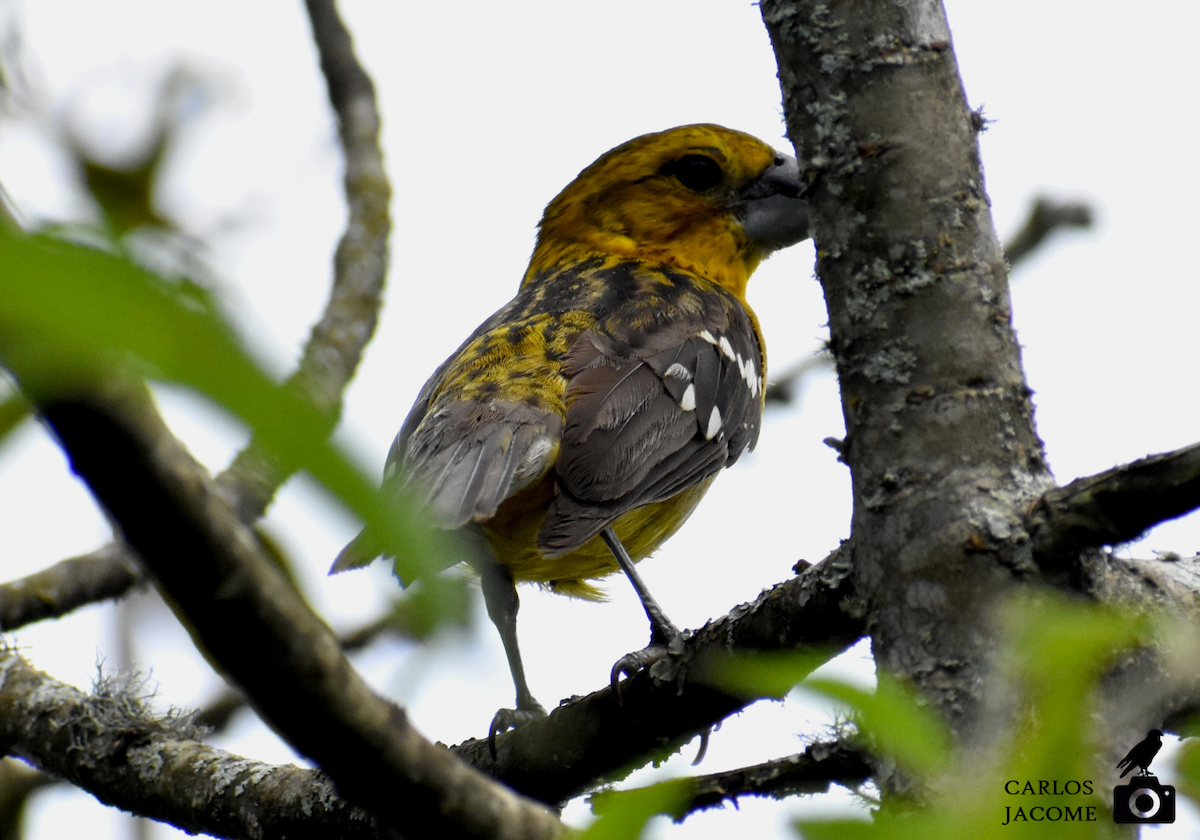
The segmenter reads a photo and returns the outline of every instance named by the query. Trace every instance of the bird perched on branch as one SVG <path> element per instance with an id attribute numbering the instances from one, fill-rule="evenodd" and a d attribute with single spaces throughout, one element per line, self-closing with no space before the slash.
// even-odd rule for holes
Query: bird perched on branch
<path id="1" fill-rule="evenodd" d="M 516 640 L 517 582 L 534 581 L 558 593 L 598 599 L 591 581 L 623 569 L 637 590 L 651 623 L 651 645 L 619 660 L 612 670 L 612 683 L 662 657 L 681 636 L 643 586 L 633 564 L 651 553 L 683 524 L 720 470 L 732 464 L 757 441 L 762 412 L 766 354 L 759 326 L 745 299 L 747 278 L 768 254 L 808 237 L 808 217 L 798 162 L 748 135 L 714 125 L 691 125 L 636 138 L 602 155 L 547 205 L 535 249 L 515 298 L 483 323 L 428 380 L 391 447 L 384 484 L 412 494 L 440 527 L 468 531 L 479 549 L 469 561 L 479 574 L 489 614 L 501 634 L 516 689 L 516 709 L 499 711 L 488 734 L 494 748 L 494 734 L 545 713 L 528 688 Z M 376 554 L 366 531 L 341 552 L 333 570 L 364 565 Z"/>

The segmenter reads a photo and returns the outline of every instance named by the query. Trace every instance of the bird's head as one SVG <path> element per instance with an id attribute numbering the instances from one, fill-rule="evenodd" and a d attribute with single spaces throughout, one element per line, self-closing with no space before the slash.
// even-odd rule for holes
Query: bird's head
<path id="1" fill-rule="evenodd" d="M 635 138 L 609 151 L 580 173 L 546 208 L 526 282 L 555 265 L 599 254 L 662 262 L 705 277 L 743 297 L 747 279 L 762 260 L 773 251 L 808 238 L 808 213 L 798 161 L 749 135 L 714 125 L 689 125 Z"/>

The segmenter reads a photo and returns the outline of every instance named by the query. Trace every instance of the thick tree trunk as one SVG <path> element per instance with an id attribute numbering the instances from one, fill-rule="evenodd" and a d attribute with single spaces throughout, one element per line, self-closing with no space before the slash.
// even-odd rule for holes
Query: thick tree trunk
<path id="1" fill-rule="evenodd" d="M 1005 262 L 991 221 L 976 138 L 985 121 L 966 104 L 941 0 L 762 0 L 762 12 L 777 56 L 789 134 L 810 177 L 810 212 L 848 432 L 842 452 L 854 479 L 854 512 L 847 554 L 879 666 L 912 681 L 949 721 L 968 762 L 1014 723 L 1012 689 L 996 678 L 994 664 L 1001 637 L 998 608 L 1021 589 L 1047 586 L 1102 602 L 1196 616 L 1195 562 L 1120 561 L 1096 548 L 1137 537 L 1143 529 L 1200 505 L 1200 469 L 1195 447 L 1149 459 L 1056 490 L 1038 438 L 1011 319 Z M 1184 631 L 1162 647 L 1128 657 L 1105 677 L 1100 698 L 1102 767 L 1152 728 L 1197 706 L 1192 661 L 1181 665 L 1179 649 L 1195 654 L 1195 639 Z"/>
<path id="2" fill-rule="evenodd" d="M 938 0 L 889 3 L 861 0 L 833 3 L 764 1 L 762 8 L 779 60 L 790 137 L 814 176 L 810 191 L 820 281 L 824 288 L 848 434 L 843 455 L 851 470 L 855 494 L 851 546 L 858 590 L 868 601 L 874 651 L 879 666 L 912 679 L 937 704 L 962 739 L 973 740 L 995 636 L 988 628 L 993 607 L 1012 591 L 1018 572 L 1031 567 L 1029 542 L 1018 513 L 1052 485 L 1037 434 L 1011 322 L 1005 262 L 991 222 L 976 139 L 981 122 L 966 104 L 944 16 Z"/>

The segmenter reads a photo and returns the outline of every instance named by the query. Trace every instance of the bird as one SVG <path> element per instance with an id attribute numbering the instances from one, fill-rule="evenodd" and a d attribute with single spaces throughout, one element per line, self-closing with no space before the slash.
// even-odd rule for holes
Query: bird
<path id="1" fill-rule="evenodd" d="M 1147 736 L 1130 750 L 1126 756 L 1115 766 L 1119 771 L 1124 768 L 1119 778 L 1123 778 L 1136 767 L 1140 768 L 1141 775 L 1148 775 L 1151 762 L 1162 747 L 1162 731 L 1155 729 L 1149 731 Z"/>
<path id="2" fill-rule="evenodd" d="M 682 635 L 650 595 L 634 566 L 676 532 L 698 504 L 717 474 L 756 444 L 762 415 L 766 356 L 760 326 L 745 297 L 748 277 L 769 254 L 809 237 L 806 186 L 798 160 L 741 131 L 699 123 L 635 137 L 598 157 L 546 206 L 528 267 L 514 298 L 480 325 L 428 379 L 389 450 L 384 473 L 384 488 L 407 495 L 439 527 L 460 532 L 470 547 L 467 562 L 479 576 L 485 604 L 504 646 L 516 693 L 516 708 L 497 711 L 487 735 L 494 756 L 496 734 L 547 714 L 528 687 L 517 638 L 518 582 L 535 582 L 556 593 L 601 601 L 603 594 L 591 581 L 624 570 L 641 599 L 651 626 L 650 644 L 615 663 L 609 677 L 619 701 L 620 681 L 678 649 Z M 380 553 L 366 529 L 339 553 L 331 573 L 367 564 Z"/>

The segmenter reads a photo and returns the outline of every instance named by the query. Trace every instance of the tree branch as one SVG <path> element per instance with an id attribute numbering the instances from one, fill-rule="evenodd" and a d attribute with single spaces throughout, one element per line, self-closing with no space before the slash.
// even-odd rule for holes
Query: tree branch
<path id="1" fill-rule="evenodd" d="M 870 779 L 875 773 L 873 756 L 857 746 L 839 740 L 811 744 L 802 752 L 757 765 L 695 778 L 692 799 L 685 809 L 690 812 L 712 808 L 745 796 L 759 796 L 781 799 L 800 794 L 814 794 L 827 792 L 832 784 L 854 787 Z"/>
<path id="2" fill-rule="evenodd" d="M 1060 203 L 1052 199 L 1042 196 L 1035 199 L 1025 223 L 1003 248 L 1011 270 L 1026 260 L 1055 234 L 1066 229 L 1089 229 L 1093 223 L 1093 211 L 1089 204 L 1072 202 Z M 815 371 L 832 368 L 832 358 L 825 352 L 819 352 L 787 368 L 780 376 L 772 376 L 765 392 L 766 405 L 790 405 L 795 401 L 798 384 Z"/>
<path id="3" fill-rule="evenodd" d="M 1011 270 L 1027 259 L 1056 233 L 1069 229 L 1090 229 L 1093 223 L 1093 212 L 1090 205 L 1080 202 L 1059 202 L 1040 195 L 1034 202 L 1025 223 L 1003 248 Z M 815 371 L 832 368 L 832 359 L 826 352 L 819 352 L 791 366 L 778 376 L 772 376 L 765 392 L 766 405 L 790 405 L 795 401 L 798 384 Z"/>
<path id="4" fill-rule="evenodd" d="M 786 369 L 779 377 L 772 377 L 765 390 L 764 397 L 765 405 L 791 405 L 797 398 L 798 384 L 810 374 L 819 370 L 830 370 L 833 366 L 832 356 L 821 350 Z"/>
<path id="5" fill-rule="evenodd" d="M 731 696 L 706 684 L 704 673 L 714 657 L 723 657 L 730 651 L 770 651 L 820 647 L 833 654 L 852 645 L 865 631 L 861 603 L 850 578 L 851 569 L 847 556 L 838 550 L 822 562 L 804 569 L 797 577 L 773 587 L 756 599 L 705 625 L 687 640 L 682 655 L 671 660 L 676 669 L 657 678 L 643 672 L 622 686 L 622 703 L 618 705 L 609 687 L 562 704 L 543 720 L 535 721 L 497 737 L 497 756 L 493 760 L 485 739 L 474 739 L 453 748 L 464 760 L 521 793 L 548 803 L 559 803 L 627 773 L 633 768 L 676 752 L 684 743 L 759 698 Z"/>
<path id="6" fill-rule="evenodd" d="M 336 113 L 345 160 L 344 188 L 350 217 L 335 254 L 333 283 L 330 297 L 320 321 L 314 326 L 299 367 L 289 381 L 329 417 L 331 430 L 340 415 L 341 398 L 376 327 L 388 265 L 387 243 L 391 225 L 388 209 L 391 193 L 379 140 L 380 123 L 374 85 L 354 54 L 351 37 L 338 14 L 333 0 L 305 0 L 332 107 Z M 264 513 L 278 487 L 287 478 L 253 441 L 217 480 L 242 522 L 253 522 Z"/>
<path id="7" fill-rule="evenodd" d="M 977 141 L 978 121 L 966 103 L 943 10 L 937 0 L 840 0 L 762 0 L 760 8 L 777 57 L 789 136 L 807 169 L 810 217 L 847 431 L 839 452 L 851 470 L 854 504 L 848 555 L 853 557 L 856 591 L 866 600 L 876 664 L 918 688 L 966 746 L 983 745 L 999 730 L 983 724 L 986 678 L 998 642 L 987 619 L 1016 587 L 1015 569 L 1032 566 L 1017 512 L 1053 484 L 1036 434 L 1011 316 L 1005 264 L 988 210 Z"/>
<path id="8" fill-rule="evenodd" d="M 367 813 L 338 798 L 329 779 L 318 771 L 259 763 L 203 745 L 191 716 L 153 716 L 137 687 L 104 681 L 91 696 L 36 670 L 10 648 L 0 648 L 0 742 L 7 751 L 83 788 L 108 805 L 173 824 L 190 833 L 202 832 L 236 840 L 258 840 L 269 837 L 372 840 L 392 836 Z"/>
<path id="9" fill-rule="evenodd" d="M 419 607 L 415 608 L 410 603 L 413 599 L 407 594 L 395 599 L 388 612 L 372 621 L 338 636 L 338 645 L 344 653 L 350 653 L 363 649 L 378 639 L 389 634 L 402 638 L 413 639 L 421 638 L 428 634 L 429 617 L 419 614 L 424 611 Z M 234 686 L 226 686 L 220 695 L 196 712 L 197 722 L 216 731 L 222 730 L 236 713 L 248 705 L 246 695 Z M 464 602 L 460 608 L 465 612 L 468 606 Z"/>
<path id="10" fill-rule="evenodd" d="M 73 467 L 120 527 L 198 643 L 248 692 L 261 716 L 295 748 L 321 766 L 345 797 L 373 813 L 384 825 L 415 836 L 540 838 L 558 836 L 563 829 L 557 819 L 462 764 L 447 750 L 425 741 L 409 724 L 402 710 L 374 695 L 342 655 L 331 631 L 303 602 L 237 517 L 204 471 L 170 435 L 140 397 L 125 393 L 113 396 L 82 394 L 45 403 L 42 413 L 67 451 Z"/>
<path id="11" fill-rule="evenodd" d="M 9 631 L 43 619 L 60 617 L 84 605 L 122 596 L 145 579 L 127 545 L 115 541 L 91 553 L 62 561 L 27 577 L 0 585 L 0 631 Z"/>
<path id="12" fill-rule="evenodd" d="M 350 217 L 335 254 L 333 284 L 328 302 L 305 347 L 299 367 L 288 381 L 328 415 L 331 430 L 336 423 L 343 394 L 375 329 L 388 265 L 387 242 L 391 224 L 388 209 L 391 193 L 379 141 L 380 122 L 373 84 L 354 54 L 352 41 L 331 0 L 306 1 L 346 161 L 344 188 Z M 62 615 L 88 603 L 119 597 L 137 583 L 137 575 L 129 575 L 130 552 L 116 542 L 85 556 L 13 583 L 0 592 L 1 629 L 12 629 L 29 622 Z M 250 523 L 260 518 L 287 475 L 252 441 L 215 480 L 243 522 Z M 53 575 L 59 596 L 53 603 L 39 603 L 38 592 L 48 592 L 46 574 Z M 70 587 L 61 576 L 72 567 L 92 578 Z"/>
<path id="13" fill-rule="evenodd" d="M 1093 214 L 1090 206 L 1083 203 L 1061 203 L 1040 195 L 1035 200 L 1025 223 L 1003 248 L 1011 269 L 1028 258 L 1054 234 L 1067 229 L 1089 229 L 1093 223 Z"/>
<path id="14" fill-rule="evenodd" d="M 1176 451 L 1148 457 L 1048 491 L 1039 498 L 1027 516 L 1027 526 L 1033 541 L 1034 558 L 1042 565 L 1055 569 L 1076 562 L 1084 549 L 1120 543 L 1135 539 L 1152 526 L 1200 508 L 1200 443 Z"/>

